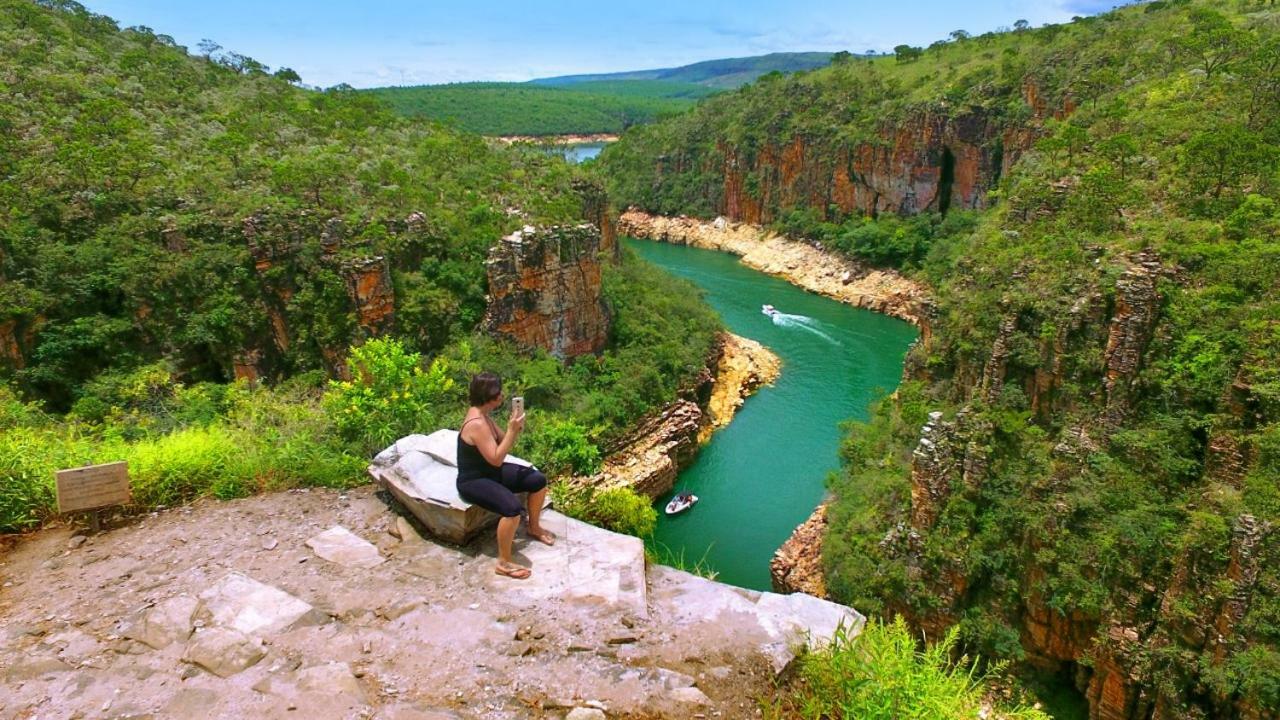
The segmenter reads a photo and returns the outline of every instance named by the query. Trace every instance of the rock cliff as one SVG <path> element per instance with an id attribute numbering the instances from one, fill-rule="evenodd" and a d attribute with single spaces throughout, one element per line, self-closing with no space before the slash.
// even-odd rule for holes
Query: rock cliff
<path id="1" fill-rule="evenodd" d="M 569 227 L 560 226 L 542 229 L 529 226 L 506 237 L 490 253 L 486 265 L 489 287 L 489 302 L 483 325 L 488 331 L 511 340 L 522 348 L 541 348 L 562 359 L 600 351 L 608 341 L 611 316 L 603 297 L 601 278 L 603 255 L 611 252 L 599 229 L 590 223 Z"/>

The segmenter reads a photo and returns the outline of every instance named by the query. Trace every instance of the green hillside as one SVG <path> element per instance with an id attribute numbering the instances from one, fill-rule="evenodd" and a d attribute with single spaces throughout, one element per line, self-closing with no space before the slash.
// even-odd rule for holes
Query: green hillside
<path id="1" fill-rule="evenodd" d="M 661 81 L 602 81 L 577 85 L 570 89 L 532 85 L 527 83 L 463 83 L 447 85 L 383 88 L 364 91 L 384 102 L 402 116 L 427 118 L 449 124 L 459 129 L 488 136 L 529 135 L 533 136 L 597 133 L 619 133 L 632 125 L 651 122 L 690 109 L 698 99 L 715 92 L 702 86 Z"/>
<path id="2" fill-rule="evenodd" d="M 748 83 L 760 76 L 772 72 L 792 73 L 820 68 L 830 63 L 833 53 L 821 52 L 804 52 L 800 53 L 775 53 L 759 56 L 710 60 L 674 68 L 601 74 L 585 74 L 536 79 L 530 82 L 534 84 L 553 86 L 573 86 L 576 90 L 581 84 L 607 81 L 626 81 L 655 80 L 668 82 L 696 84 L 719 89 L 732 89 Z"/>
<path id="3" fill-rule="evenodd" d="M 869 423 L 853 426 L 843 449 L 845 470 L 835 479 L 825 553 L 828 585 L 839 599 L 874 614 L 901 614 L 932 636 L 954 625 L 971 651 L 1021 662 L 1078 687 L 1097 717 L 1276 717 L 1280 702 L 1280 429 L 1280 11 L 1269 1 L 1156 0 L 1067 24 L 952 40 L 870 61 L 849 59 L 799 77 L 773 78 L 706 100 L 688 115 L 631 130 L 596 162 L 617 201 L 666 214 L 756 214 L 777 228 L 878 265 L 894 267 L 929 285 L 937 304 L 928 339 L 908 358 L 908 380 Z M 975 182 L 974 211 L 912 201 L 910 191 L 938 177 L 940 193 Z M 893 176 L 878 159 L 919 146 L 913 179 Z M 882 208 L 881 190 L 918 215 L 866 217 L 848 197 Z M 939 128 L 982 144 L 948 147 L 918 128 Z M 982 175 L 960 176 L 952 151 L 970 153 Z M 922 428 L 936 410 L 929 440 L 922 443 Z"/>
<path id="4" fill-rule="evenodd" d="M 396 115 L 373 97 L 340 87 L 322 93 L 298 88 L 250 58 L 234 54 L 196 57 L 148 28 L 125 28 L 74 3 L 0 0 L 0 286 L 0 478 L 0 533 L 35 527 L 54 514 L 53 469 L 127 458 L 137 504 L 144 508 L 306 484 L 338 486 L 361 482 L 368 454 L 408 433 L 457 423 L 470 373 L 496 369 L 536 404 L 530 419 L 545 428 L 519 451 L 544 459 L 551 474 L 592 470 L 601 444 L 621 434 L 641 415 L 669 401 L 700 369 L 719 321 L 687 286 L 629 259 L 605 270 L 604 287 L 614 318 L 612 343 L 599 355 L 569 366 L 543 354 L 525 355 L 476 331 L 486 309 L 485 258 L 497 239 L 527 223 L 580 223 L 585 199 L 600 199 L 600 188 L 560 160 L 532 150 L 495 150 L 479 137 Z M 394 307 L 378 307 L 382 320 L 362 317 L 355 298 L 368 276 L 388 284 Z M 634 493 L 619 504 L 633 520 L 652 512 Z M 259 376 L 257 384 L 231 383 L 240 375 Z M 352 382 L 325 384 L 346 369 Z"/>

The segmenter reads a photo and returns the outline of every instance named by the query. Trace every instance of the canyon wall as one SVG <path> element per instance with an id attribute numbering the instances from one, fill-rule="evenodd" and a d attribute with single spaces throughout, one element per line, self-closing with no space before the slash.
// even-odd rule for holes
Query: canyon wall
<path id="1" fill-rule="evenodd" d="M 542 348 L 561 359 L 600 351 L 608 341 L 611 316 L 603 297 L 601 251 L 607 252 L 600 229 L 590 224 L 539 229 L 529 226 L 506 237 L 491 250 L 486 265 L 489 288 L 489 302 L 483 325 L 491 333 L 509 339 L 522 348 Z"/>
<path id="2" fill-rule="evenodd" d="M 1076 109 L 1070 96 L 1051 108 L 1035 82 L 1029 79 L 1022 86 L 1022 98 L 1029 111 L 1026 119 L 1012 123 L 998 111 L 976 107 L 959 111 L 942 103 L 916 110 L 900 120 L 882 123 L 872 140 L 852 144 L 799 136 L 782 143 L 766 141 L 758 148 L 743 148 L 721 140 L 707 168 L 719 175 L 722 184 L 712 198 L 715 211 L 729 219 L 755 224 L 771 224 L 785 208 L 811 207 L 828 216 L 834 208 L 841 214 L 877 215 L 883 213 L 912 215 L 927 211 L 945 212 L 950 209 L 979 209 L 989 206 L 988 192 L 995 188 L 1000 178 L 1039 137 L 1041 124 L 1049 117 L 1065 117 Z M 659 183 L 664 175 L 689 171 L 689 163 L 678 157 L 664 157 L 658 164 Z"/>

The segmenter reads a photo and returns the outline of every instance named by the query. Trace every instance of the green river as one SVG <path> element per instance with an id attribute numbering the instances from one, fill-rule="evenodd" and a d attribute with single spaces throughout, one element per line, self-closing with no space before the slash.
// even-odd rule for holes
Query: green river
<path id="1" fill-rule="evenodd" d="M 715 571 L 720 581 L 752 589 L 770 590 L 769 562 L 773 553 L 824 498 L 826 475 L 838 468 L 839 424 L 846 419 L 866 419 L 869 403 L 898 386 L 905 353 L 918 334 L 911 324 L 804 291 L 780 279 L 746 268 L 732 254 L 627 238 L 626 245 L 651 262 L 698 285 L 731 332 L 761 342 L 783 359 L 781 378 L 748 399 L 728 427 L 718 431 L 679 478 L 676 489 L 691 491 L 701 499 L 692 509 L 672 517 L 661 513 L 670 495 L 659 499 L 660 522 L 652 542 L 662 557 L 678 559 L 680 564 Z M 783 314 L 776 322 L 760 312 L 762 304 L 772 304 Z"/>

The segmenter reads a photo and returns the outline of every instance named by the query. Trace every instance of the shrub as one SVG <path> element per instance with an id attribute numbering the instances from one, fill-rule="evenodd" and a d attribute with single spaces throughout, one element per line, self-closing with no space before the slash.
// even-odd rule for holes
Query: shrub
<path id="1" fill-rule="evenodd" d="M 532 448 L 530 452 L 540 465 L 549 475 L 560 474 L 589 475 L 599 471 L 601 461 L 599 449 L 588 439 L 586 429 L 578 423 L 571 420 L 550 419 L 546 424 L 530 434 Z M 531 419 L 538 419 L 531 415 Z"/>
<path id="2" fill-rule="evenodd" d="M 989 716 L 982 710 L 988 674 L 977 671 L 977 663 L 964 657 L 954 663 L 951 659 L 959 634 L 954 627 L 942 641 L 921 650 L 900 616 L 891 623 L 870 621 L 860 634 L 851 634 L 848 628 L 839 627 L 829 647 L 801 656 L 798 677 L 788 694 L 768 709 L 768 716 L 778 718 L 858 718 L 862 720 L 946 720 Z M 999 718 L 1049 719 L 1038 710 L 1019 707 L 997 712 Z"/>
<path id="3" fill-rule="evenodd" d="M 355 443 L 365 453 L 381 449 L 398 438 L 434 425 L 437 414 L 432 407 L 453 387 L 447 363 L 441 359 L 435 360 L 427 371 L 422 370 L 420 354 L 408 352 L 400 341 L 393 339 L 376 339 L 352 349 L 348 364 L 353 380 L 331 382 L 323 403 L 343 437 Z"/>
<path id="4" fill-rule="evenodd" d="M 617 487 L 601 489 L 570 486 L 567 482 L 556 482 L 551 485 L 551 493 L 556 508 L 566 515 L 607 529 L 640 537 L 652 535 L 657 523 L 657 513 L 649 500 L 627 487 Z"/>
<path id="5" fill-rule="evenodd" d="M 136 443 L 125 450 L 125 458 L 128 462 L 135 502 L 144 506 L 170 505 L 188 501 L 206 493 L 224 499 L 246 496 L 256 489 L 254 469 L 242 440 L 221 427 L 183 429 L 165 436 Z"/>

